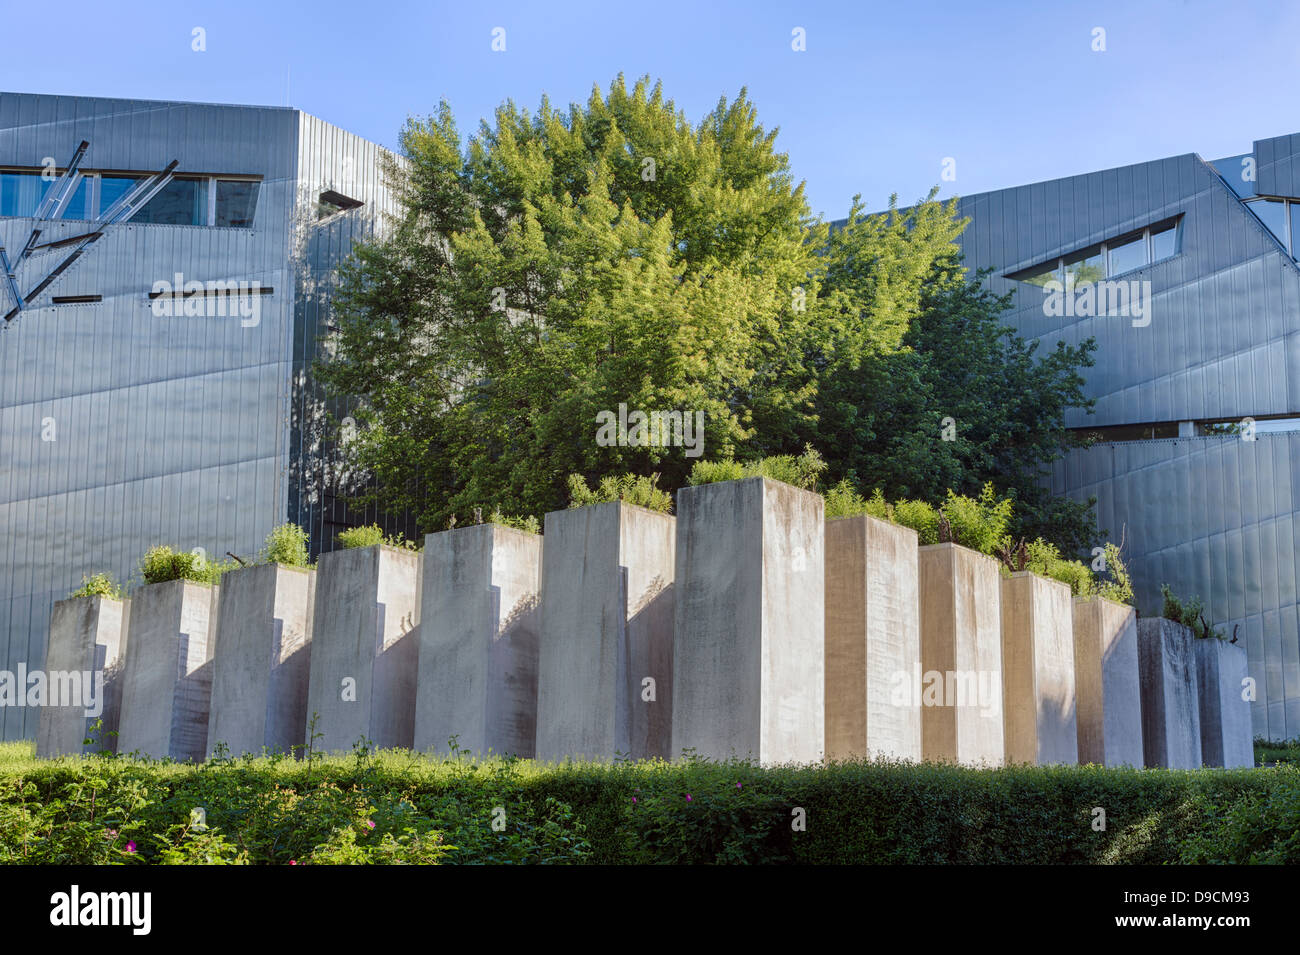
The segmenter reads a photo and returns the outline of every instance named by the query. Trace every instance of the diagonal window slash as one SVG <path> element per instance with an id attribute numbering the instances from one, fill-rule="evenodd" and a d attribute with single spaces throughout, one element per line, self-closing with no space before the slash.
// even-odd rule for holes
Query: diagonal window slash
<path id="1" fill-rule="evenodd" d="M 73 251 L 25 296 L 20 293 L 16 281 L 17 262 L 11 266 L 4 250 L 0 245 L 0 264 L 4 269 L 8 287 L 17 304 L 3 317 L 6 325 L 29 303 L 37 297 L 65 271 L 96 241 L 103 236 L 109 227 L 128 221 L 172 180 L 178 160 L 174 160 L 160 172 L 138 183 L 108 208 L 102 211 L 92 224 L 97 227 L 90 232 L 42 244 L 36 244 L 39 230 L 30 238 L 18 262 L 30 252 L 76 245 Z M 67 200 L 67 195 L 58 196 L 57 191 L 60 184 L 71 179 L 66 170 L 64 177 L 54 184 L 37 212 L 48 214 L 51 210 L 60 209 Z M 84 150 L 79 148 L 77 162 Z"/>

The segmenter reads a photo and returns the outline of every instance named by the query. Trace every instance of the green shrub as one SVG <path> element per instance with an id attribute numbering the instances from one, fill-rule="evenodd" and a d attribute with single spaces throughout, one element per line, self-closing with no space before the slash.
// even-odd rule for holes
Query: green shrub
<path id="1" fill-rule="evenodd" d="M 1130 576 L 1121 557 L 1121 547 L 1109 541 L 1104 548 L 1105 574 L 1109 576 L 1098 578 L 1095 591 L 1097 595 L 1118 602 L 1132 605 L 1134 601 L 1134 593 Z"/>
<path id="2" fill-rule="evenodd" d="M 417 544 L 399 536 L 386 536 L 380 526 L 376 524 L 345 529 L 337 534 L 337 540 L 346 549 L 362 548 L 382 545 L 397 548 L 416 551 L 420 548 Z"/>
<path id="3" fill-rule="evenodd" d="M 732 460 L 712 462 L 698 461 L 693 466 L 687 482 L 692 486 L 753 477 L 764 477 L 792 485 L 805 490 L 816 491 L 819 478 L 826 467 L 821 455 L 809 444 L 801 456 L 787 455 L 770 456 L 754 462 L 739 462 Z"/>
<path id="4" fill-rule="evenodd" d="M 296 567 L 309 567 L 308 536 L 305 530 L 293 523 L 285 523 L 274 528 L 266 537 L 261 558 L 263 562 L 280 564 Z"/>
<path id="5" fill-rule="evenodd" d="M 1226 639 L 1225 634 L 1219 629 L 1211 626 L 1205 621 L 1203 600 L 1196 596 L 1184 601 L 1174 594 L 1167 584 L 1162 584 L 1161 590 L 1163 601 L 1161 616 L 1191 629 L 1196 638 L 1204 639 L 1209 638 Z"/>
<path id="6" fill-rule="evenodd" d="M 601 479 L 596 489 L 592 490 L 580 474 L 571 474 L 568 479 L 570 498 L 569 508 L 574 508 L 607 502 L 620 501 L 650 509 L 662 513 L 671 513 L 673 505 L 672 494 L 657 487 L 658 475 L 641 476 L 628 473 L 620 476 L 607 476 Z"/>
<path id="7" fill-rule="evenodd" d="M 901 500 L 892 505 L 891 519 L 903 526 L 911 528 L 918 533 L 919 542 L 922 546 L 940 543 L 940 515 L 938 510 L 926 502 L 918 500 Z"/>
<path id="8" fill-rule="evenodd" d="M 112 576 L 106 573 L 96 573 L 96 574 L 84 576 L 81 585 L 69 594 L 69 598 L 75 598 L 97 596 L 120 601 L 124 596 L 121 587 L 114 580 Z"/>
<path id="9" fill-rule="evenodd" d="M 985 483 L 978 498 L 971 498 L 949 490 L 942 511 L 951 528 L 951 541 L 984 554 L 992 556 L 1004 542 L 1013 513 L 1013 501 L 1009 498 L 998 498 L 991 483 Z"/>
<path id="10" fill-rule="evenodd" d="M 535 534 L 541 533 L 541 524 L 538 518 L 532 515 L 517 516 L 504 514 L 498 509 L 494 509 L 488 517 L 488 522 Z"/>
<path id="11" fill-rule="evenodd" d="M 195 552 L 175 551 L 168 545 L 158 545 L 148 550 L 140 562 L 140 569 L 145 583 L 151 584 L 183 579 L 213 585 L 218 584 L 223 574 L 240 566 L 236 561 L 212 561 Z"/>

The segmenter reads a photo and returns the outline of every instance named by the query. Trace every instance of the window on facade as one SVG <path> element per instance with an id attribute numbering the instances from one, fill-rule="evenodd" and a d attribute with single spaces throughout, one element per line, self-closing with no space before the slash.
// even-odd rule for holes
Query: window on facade
<path id="1" fill-rule="evenodd" d="M 58 180 L 43 178 L 42 173 L 33 171 L 0 172 L 0 216 L 29 217 L 34 215 L 48 190 Z M 82 177 L 65 206 L 61 217 L 67 219 L 86 219 L 90 192 L 90 180 Z"/>
<path id="2" fill-rule="evenodd" d="M 221 227 L 252 228 L 260 183 L 256 181 L 220 180 L 216 181 L 215 225 Z"/>
<path id="3" fill-rule="evenodd" d="M 131 222 L 179 225 L 208 225 L 208 180 L 173 179 L 132 217 Z"/>
<path id="4" fill-rule="evenodd" d="M 1178 250 L 1178 221 L 1156 226 L 1103 243 L 1030 269 L 1008 274 L 1006 278 L 1041 286 L 1052 280 L 1065 284 L 1064 277 L 1068 275 L 1075 286 L 1100 281 L 1174 256 Z"/>
<path id="5" fill-rule="evenodd" d="M 317 206 L 317 219 L 319 220 L 327 218 L 341 212 L 357 208 L 363 205 L 363 202 L 333 190 L 326 190 L 320 194 Z"/>
<path id="6" fill-rule="evenodd" d="M 1269 229 L 1284 247 L 1289 247 L 1289 240 L 1287 226 L 1287 205 L 1283 200 L 1267 199 L 1248 202 L 1249 207 Z"/>
<path id="7" fill-rule="evenodd" d="M 110 208 L 133 188 L 138 180 L 134 178 L 115 176 L 101 176 L 99 180 L 99 192 L 97 214 L 101 214 Z"/>

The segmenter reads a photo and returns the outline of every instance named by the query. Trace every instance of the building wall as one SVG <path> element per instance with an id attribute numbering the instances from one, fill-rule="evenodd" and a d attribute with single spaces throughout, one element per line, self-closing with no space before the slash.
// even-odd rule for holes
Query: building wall
<path id="1" fill-rule="evenodd" d="M 1015 295 L 1007 320 L 1023 337 L 1041 339 L 1043 352 L 1064 341 L 1097 340 L 1096 365 L 1084 372 L 1096 412 L 1069 411 L 1067 425 L 1085 427 L 1288 415 L 1300 411 L 1294 387 L 1300 380 L 1300 269 L 1266 227 L 1243 205 L 1211 164 L 1187 155 L 963 198 L 959 211 L 972 219 L 961 241 L 968 266 L 996 269 L 988 281 L 993 291 Z M 1294 515 L 1300 435 L 1259 433 L 1254 443 L 1235 437 L 1201 437 L 1106 444 L 1072 453 L 1053 471 L 1053 490 L 1080 499 L 1096 496 L 1099 527 L 1123 542 L 1143 613 L 1160 613 L 1160 585 L 1167 582 L 1179 595 L 1204 597 L 1210 622 L 1239 627 L 1258 686 L 1253 718 L 1256 733 L 1276 738 L 1300 736 L 1300 672 Z M 1181 248 L 1175 256 L 1123 277 L 1151 283 L 1151 322 L 1140 328 L 1127 316 L 1048 317 L 1042 288 L 1004 276 L 1181 214 Z M 1291 137 L 1256 143 L 1259 194 L 1293 195 Z"/>
<path id="2" fill-rule="evenodd" d="M 371 168 L 380 148 L 291 109 L 166 103 L 1 93 L 0 98 L 0 166 L 40 167 L 48 156 L 63 167 L 82 138 L 91 144 L 82 168 L 154 172 L 177 158 L 177 172 L 262 176 L 252 229 L 126 223 L 113 228 L 0 334 L 0 670 L 42 666 L 51 604 L 67 595 L 88 572 L 108 571 L 122 581 L 138 576 L 138 559 L 153 544 L 203 548 L 212 557 L 255 555 L 270 528 L 297 513 L 300 460 L 295 453 L 294 403 L 326 304 L 322 272 L 344 255 L 379 193 Z M 153 315 L 147 295 L 154 282 L 179 272 L 187 279 L 255 280 L 275 291 L 262 297 L 260 323 L 246 328 L 238 317 L 166 318 Z M 365 213 L 316 227 L 315 185 L 351 157 L 364 185 Z M 0 707 L 0 739 L 32 737 L 37 726 L 34 709 Z M 24 245 L 33 220 L 0 217 L 0 240 L 13 256 Z M 25 293 L 61 258 L 55 251 L 29 260 L 20 271 L 19 284 Z M 43 240 L 85 232 L 85 222 L 48 223 Z M 102 294 L 99 304 L 51 306 L 51 295 Z M 43 423 L 53 418 L 56 440 L 42 440 Z M 310 194 L 309 211 L 297 203 Z"/>

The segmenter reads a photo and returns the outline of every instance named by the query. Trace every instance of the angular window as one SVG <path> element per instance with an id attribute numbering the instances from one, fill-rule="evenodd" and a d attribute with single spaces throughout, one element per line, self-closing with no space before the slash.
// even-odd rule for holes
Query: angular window
<path id="1" fill-rule="evenodd" d="M 1282 200 L 1265 199 L 1248 202 L 1248 206 L 1261 220 L 1286 248 L 1288 241 L 1286 222 L 1286 205 Z"/>
<path id="2" fill-rule="evenodd" d="M 319 194 L 316 218 L 320 220 L 328 218 L 336 214 L 360 207 L 364 204 L 363 202 L 333 190 L 327 190 Z"/>
<path id="3" fill-rule="evenodd" d="M 1154 263 L 1171 257 L 1177 253 L 1177 223 L 1159 231 L 1151 231 L 1151 258 Z"/>
<path id="4" fill-rule="evenodd" d="M 138 212 L 132 218 L 132 222 L 143 223 L 183 225 L 208 225 L 208 180 L 173 179 Z"/>
<path id="5" fill-rule="evenodd" d="M 65 205 L 59 218 L 66 220 L 87 220 L 91 218 L 90 199 L 92 179 L 82 176 L 79 181 L 71 196 Z"/>
<path id="6" fill-rule="evenodd" d="M 1063 282 L 1059 261 L 1051 266 L 1038 270 L 1031 274 L 1021 276 L 1019 280 L 1042 287 L 1046 286 L 1048 282 L 1055 281 L 1059 284 Z"/>
<path id="7" fill-rule="evenodd" d="M 1099 281 L 1106 278 L 1105 259 L 1099 246 L 1081 253 L 1077 254 L 1066 259 L 1064 265 L 1067 278 L 1067 284 L 1080 285 Z"/>
<path id="8" fill-rule="evenodd" d="M 223 227 L 252 228 L 260 184 L 255 181 L 229 180 L 216 180 L 216 226 Z"/>
<path id="9" fill-rule="evenodd" d="M 1148 264 L 1148 247 L 1145 235 L 1140 235 L 1133 238 L 1121 241 L 1109 246 L 1109 274 L 1113 276 L 1144 267 Z"/>
<path id="10" fill-rule="evenodd" d="M 97 211 L 97 215 L 101 216 L 134 187 L 138 180 L 134 178 L 115 176 L 101 176 L 99 183 L 99 199 Z"/>

